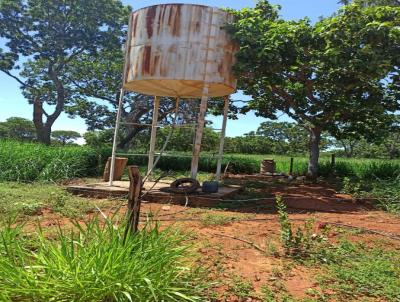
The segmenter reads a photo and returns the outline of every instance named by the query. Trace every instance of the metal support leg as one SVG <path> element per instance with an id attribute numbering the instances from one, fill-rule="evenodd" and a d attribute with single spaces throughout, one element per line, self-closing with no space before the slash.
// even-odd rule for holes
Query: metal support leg
<path id="1" fill-rule="evenodd" d="M 174 122 L 172 126 L 172 127 L 176 127 L 177 124 L 175 123 L 177 123 L 179 111 L 180 97 L 178 97 L 176 98 L 175 107 L 174 118 Z"/>
<path id="2" fill-rule="evenodd" d="M 205 121 L 205 117 L 207 109 L 208 95 L 209 85 L 205 83 L 203 90 L 203 94 L 201 100 L 199 115 L 198 120 L 198 124 L 193 152 L 193 155 L 191 165 L 191 177 L 195 179 L 197 177 L 199 157 L 200 153 L 202 140 L 204 129 Z"/>
<path id="3" fill-rule="evenodd" d="M 226 132 L 227 120 L 229 108 L 229 96 L 228 96 L 224 98 L 224 104 L 223 117 L 222 128 L 220 138 L 219 152 L 218 157 L 216 175 L 216 180 L 220 182 L 221 170 L 222 163 L 224 152 L 224 143 Z"/>
<path id="4" fill-rule="evenodd" d="M 157 127 L 158 119 L 158 114 L 160 102 L 160 98 L 156 95 L 154 99 L 154 104 L 152 121 L 151 134 L 150 143 L 150 147 L 148 157 L 148 167 L 147 174 L 150 174 L 152 171 L 154 163 L 155 152 L 156 138 Z"/>
<path id="5" fill-rule="evenodd" d="M 116 155 L 117 141 L 119 128 L 121 116 L 122 106 L 124 95 L 125 92 L 123 88 L 121 88 L 120 93 L 118 107 L 116 121 L 114 133 L 113 143 L 112 152 L 112 156 L 110 169 L 109 186 L 113 186 L 113 181 L 115 169 L 115 161 Z"/>

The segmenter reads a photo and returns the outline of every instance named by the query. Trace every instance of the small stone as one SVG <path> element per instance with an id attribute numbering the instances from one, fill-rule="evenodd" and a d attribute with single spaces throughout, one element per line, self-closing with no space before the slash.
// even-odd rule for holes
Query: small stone
<path id="1" fill-rule="evenodd" d="M 255 274 L 255 279 L 256 281 L 260 281 L 261 280 L 260 276 L 256 275 Z"/>
<path id="2" fill-rule="evenodd" d="M 168 211 L 172 208 L 169 206 L 163 206 L 161 209 L 164 211 Z"/>

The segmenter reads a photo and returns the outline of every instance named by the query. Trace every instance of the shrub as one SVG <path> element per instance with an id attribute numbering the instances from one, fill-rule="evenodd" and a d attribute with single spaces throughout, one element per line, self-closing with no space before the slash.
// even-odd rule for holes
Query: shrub
<path id="1" fill-rule="evenodd" d="M 319 262 L 324 262 L 328 261 L 328 252 L 330 245 L 325 236 L 320 234 L 316 234 L 312 232 L 314 226 L 312 221 L 306 221 L 303 228 L 298 228 L 294 231 L 291 221 L 290 221 L 286 210 L 286 206 L 281 196 L 277 196 L 276 200 L 281 236 L 281 241 L 286 255 L 297 260 L 303 260 L 307 259 Z"/>
<path id="2" fill-rule="evenodd" d="M 129 236 L 124 244 L 123 239 L 124 227 L 115 227 L 110 220 L 103 224 L 95 219 L 83 226 L 74 224 L 78 231 L 65 234 L 60 228 L 56 240 L 51 241 L 39 230 L 38 238 L 29 239 L 21 233 L 22 227 L 9 224 L 0 230 L 0 282 L 1 286 L 0 301 L 198 301 L 201 290 L 200 283 L 201 274 L 196 275 L 187 259 L 192 254 L 184 243 L 185 237 L 177 231 L 169 228 L 162 231 L 157 227 L 147 227 L 135 235 Z"/>

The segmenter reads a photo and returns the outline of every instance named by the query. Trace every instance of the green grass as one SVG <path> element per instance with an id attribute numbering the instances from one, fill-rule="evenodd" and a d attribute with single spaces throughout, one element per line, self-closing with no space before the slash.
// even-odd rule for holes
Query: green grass
<path id="1" fill-rule="evenodd" d="M 325 267 L 325 271 L 320 278 L 321 286 L 326 290 L 333 290 L 334 294 L 340 301 L 346 299 L 357 299 L 370 297 L 387 301 L 400 301 L 400 265 L 400 255 L 399 251 L 391 250 L 387 250 L 382 247 L 376 247 L 372 248 L 361 244 L 357 244 L 346 242 L 342 242 L 336 247 L 334 261 L 332 261 Z"/>
<path id="2" fill-rule="evenodd" d="M 361 300 L 369 298 L 384 299 L 384 301 L 400 301 L 400 252 L 389 248 L 384 244 L 376 244 L 373 248 L 361 242 L 355 243 L 344 240 L 334 243 L 328 241 L 325 233 L 315 234 L 310 231 L 315 230 L 315 226 L 306 223 L 304 228 L 298 228 L 295 232 L 287 214 L 285 205 L 281 200 L 277 199 L 281 232 L 281 243 L 286 256 L 302 264 L 320 267 L 322 272 L 318 279 L 322 290 L 321 296 L 324 296 L 326 292 L 330 292 L 335 301 L 343 301 L 351 299 Z"/>
<path id="3" fill-rule="evenodd" d="M 387 179 L 394 178 L 400 175 L 400 160 L 370 159 L 354 158 L 350 159 L 346 158 L 336 158 L 336 163 L 334 171 L 331 166 L 330 157 L 327 153 L 326 155 L 321 155 L 319 163 L 320 174 L 324 176 L 333 173 L 339 177 L 350 176 L 356 177 L 362 179 L 377 179 L 375 178 Z M 290 165 L 290 156 L 270 155 L 254 155 L 232 154 L 227 154 L 224 159 L 232 162 L 244 160 L 247 162 L 253 162 L 251 170 L 258 173 L 260 162 L 264 159 L 274 159 L 276 163 L 276 168 L 278 172 L 288 173 Z M 307 171 L 308 157 L 304 156 L 305 157 L 294 157 L 293 173 L 299 175 L 304 175 Z"/>
<path id="4" fill-rule="evenodd" d="M 336 158 L 336 164 L 334 168 L 331 165 L 330 158 L 327 154 L 320 157 L 319 166 L 319 172 L 321 176 L 328 176 L 335 175 L 339 177 L 343 177 L 348 176 L 363 179 L 392 179 L 400 175 L 400 160 L 370 159 L 358 159 Z M 290 157 L 277 155 L 258 155 L 236 154 L 225 154 L 222 166 L 223 172 L 228 165 L 228 172 L 250 174 L 259 173 L 261 160 L 268 158 L 276 161 L 276 171 L 282 173 L 288 173 L 290 165 Z M 171 170 L 176 171 L 190 171 L 191 156 L 183 157 L 179 155 L 189 155 L 184 153 L 169 152 L 162 157 L 157 166 L 158 169 L 165 171 Z M 210 154 L 202 153 L 199 162 L 199 167 L 200 171 L 209 172 L 213 173 L 216 169 L 217 158 L 215 154 Z M 305 175 L 307 171 L 308 161 L 308 157 L 294 157 L 293 173 L 296 175 Z M 128 156 L 130 164 L 141 165 L 146 165 L 148 158 L 144 155 L 137 155 L 135 156 Z"/>
<path id="5" fill-rule="evenodd" d="M 45 146 L 40 144 L 9 141 L 0 141 L 0 181 L 55 181 L 73 178 L 100 175 L 106 160 L 112 154 L 110 149 L 95 150 L 85 146 Z M 320 161 L 320 175 L 325 176 L 330 175 L 356 177 L 360 179 L 392 179 L 400 175 L 400 160 L 364 159 L 351 159 L 337 158 L 335 168 L 331 168 L 329 156 L 322 155 Z M 276 161 L 277 172 L 289 173 L 290 156 L 265 155 L 226 154 L 223 161 L 223 170 L 228 166 L 228 171 L 234 173 L 245 173 L 250 174 L 259 172 L 261 159 L 272 158 Z M 164 171 L 185 171 L 179 173 L 186 174 L 190 171 L 191 158 L 190 154 L 171 152 L 166 152 L 157 164 L 157 169 Z M 215 173 L 217 160 L 216 155 L 203 153 L 199 161 L 199 171 Z M 293 173 L 297 175 L 304 175 L 307 170 L 308 157 L 294 157 Z M 132 165 L 147 166 L 147 155 L 127 156 L 129 160 L 128 164 Z"/>
<path id="6" fill-rule="evenodd" d="M 233 276 L 231 282 L 228 284 L 229 288 L 229 292 L 231 293 L 240 299 L 244 299 L 250 297 L 253 290 L 253 287 L 251 283 L 240 276 Z"/>
<path id="7" fill-rule="evenodd" d="M 208 214 L 204 214 L 200 216 L 201 222 L 203 226 L 221 226 L 229 224 L 237 220 L 244 219 L 252 217 L 251 216 L 243 214 L 238 214 L 234 216 L 215 213 L 210 213 Z"/>
<path id="8" fill-rule="evenodd" d="M 363 180 L 345 177 L 342 183 L 342 192 L 351 194 L 356 197 L 361 198 L 371 198 L 375 200 L 374 203 L 377 207 L 383 210 L 396 215 L 400 215 L 400 175 L 398 177 L 392 180 L 381 180 L 379 179 L 367 181 Z"/>
<path id="9" fill-rule="evenodd" d="M 3 141 L 0 142 L 0 181 L 19 181 L 23 182 L 40 181 L 55 181 L 98 174 L 98 156 L 95 151 L 89 148 L 80 146 L 47 146 L 35 143 L 25 143 L 13 141 Z"/>
<path id="10" fill-rule="evenodd" d="M 100 207 L 107 206 L 119 206 L 122 201 L 115 201 L 83 198 L 67 193 L 62 187 L 49 183 L 31 183 L 27 184 L 14 182 L 0 182 L 0 217 L 13 216 L 31 216 L 40 215 L 43 209 L 49 209 L 63 216 L 73 218 L 83 216 L 92 211 L 96 211 L 96 206 Z"/>
<path id="11" fill-rule="evenodd" d="M 124 224 L 117 227 L 110 221 L 102 223 L 95 219 L 84 225 L 74 224 L 77 230 L 68 234 L 59 228 L 57 240 L 48 240 L 39 228 L 38 235 L 29 237 L 24 234 L 20 225 L 6 224 L 0 230 L 0 282 L 1 286 L 0 301 L 165 301 L 201 301 L 202 277 L 192 264 L 192 252 L 185 243 L 185 235 L 170 228 L 161 231 L 158 227 L 147 227 L 136 235 L 128 237 L 127 242 L 123 243 Z"/>

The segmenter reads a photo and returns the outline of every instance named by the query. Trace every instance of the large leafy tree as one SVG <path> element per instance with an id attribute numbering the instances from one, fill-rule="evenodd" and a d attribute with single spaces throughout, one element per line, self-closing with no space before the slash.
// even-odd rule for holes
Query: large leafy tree
<path id="1" fill-rule="evenodd" d="M 69 144 L 73 143 L 76 139 L 81 138 L 81 136 L 79 132 L 68 130 L 56 130 L 51 132 L 53 133 L 51 134 L 52 138 L 63 145 Z"/>
<path id="2" fill-rule="evenodd" d="M 354 4 L 343 7 L 333 16 L 313 24 L 307 19 L 296 21 L 285 21 L 278 18 L 278 10 L 266 1 L 261 0 L 253 10 L 247 8 L 236 12 L 236 21 L 229 27 L 233 37 L 241 46 L 237 58 L 236 71 L 239 76 L 239 87 L 253 98 L 247 109 L 255 109 L 259 115 L 272 119 L 277 118 L 277 113 L 284 112 L 309 131 L 309 160 L 308 173 L 311 178 L 317 178 L 321 135 L 324 130 L 334 136 L 338 133 L 353 133 L 366 134 L 385 121 L 383 116 L 400 108 L 398 97 L 400 38 L 400 12 L 397 7 L 385 6 L 376 6 L 366 7 Z"/>
<path id="3" fill-rule="evenodd" d="M 51 127 L 66 107 L 72 105 L 81 98 L 75 91 L 70 78 L 66 77 L 74 63 L 81 56 L 94 55 L 101 49 L 118 46 L 122 44 L 120 31 L 127 22 L 128 13 L 130 9 L 122 5 L 121 1 L 117 0 L 15 0 L 0 0 L 0 37 L 6 40 L 6 48 L 0 51 L 0 70 L 19 82 L 25 96 L 33 107 L 33 121 L 36 127 L 38 140 L 49 145 L 50 139 Z"/>
<path id="4" fill-rule="evenodd" d="M 33 122 L 27 119 L 19 117 L 10 117 L 5 121 L 0 123 L 0 138 L 17 139 L 15 140 L 34 141 L 36 135 L 34 126 Z"/>
<path id="5" fill-rule="evenodd" d="M 294 123 L 284 122 L 276 122 L 268 121 L 260 124 L 259 128 L 257 130 L 257 134 L 269 138 L 273 143 L 276 147 L 277 154 L 298 153 L 306 153 L 308 148 L 308 134 L 306 130 L 302 127 Z"/>
<path id="6" fill-rule="evenodd" d="M 400 6 L 400 0 L 354 0 L 356 1 L 348 0 L 342 0 L 337 3 L 340 3 L 344 5 L 348 5 L 353 2 L 354 3 L 361 5 L 368 6 Z"/>

